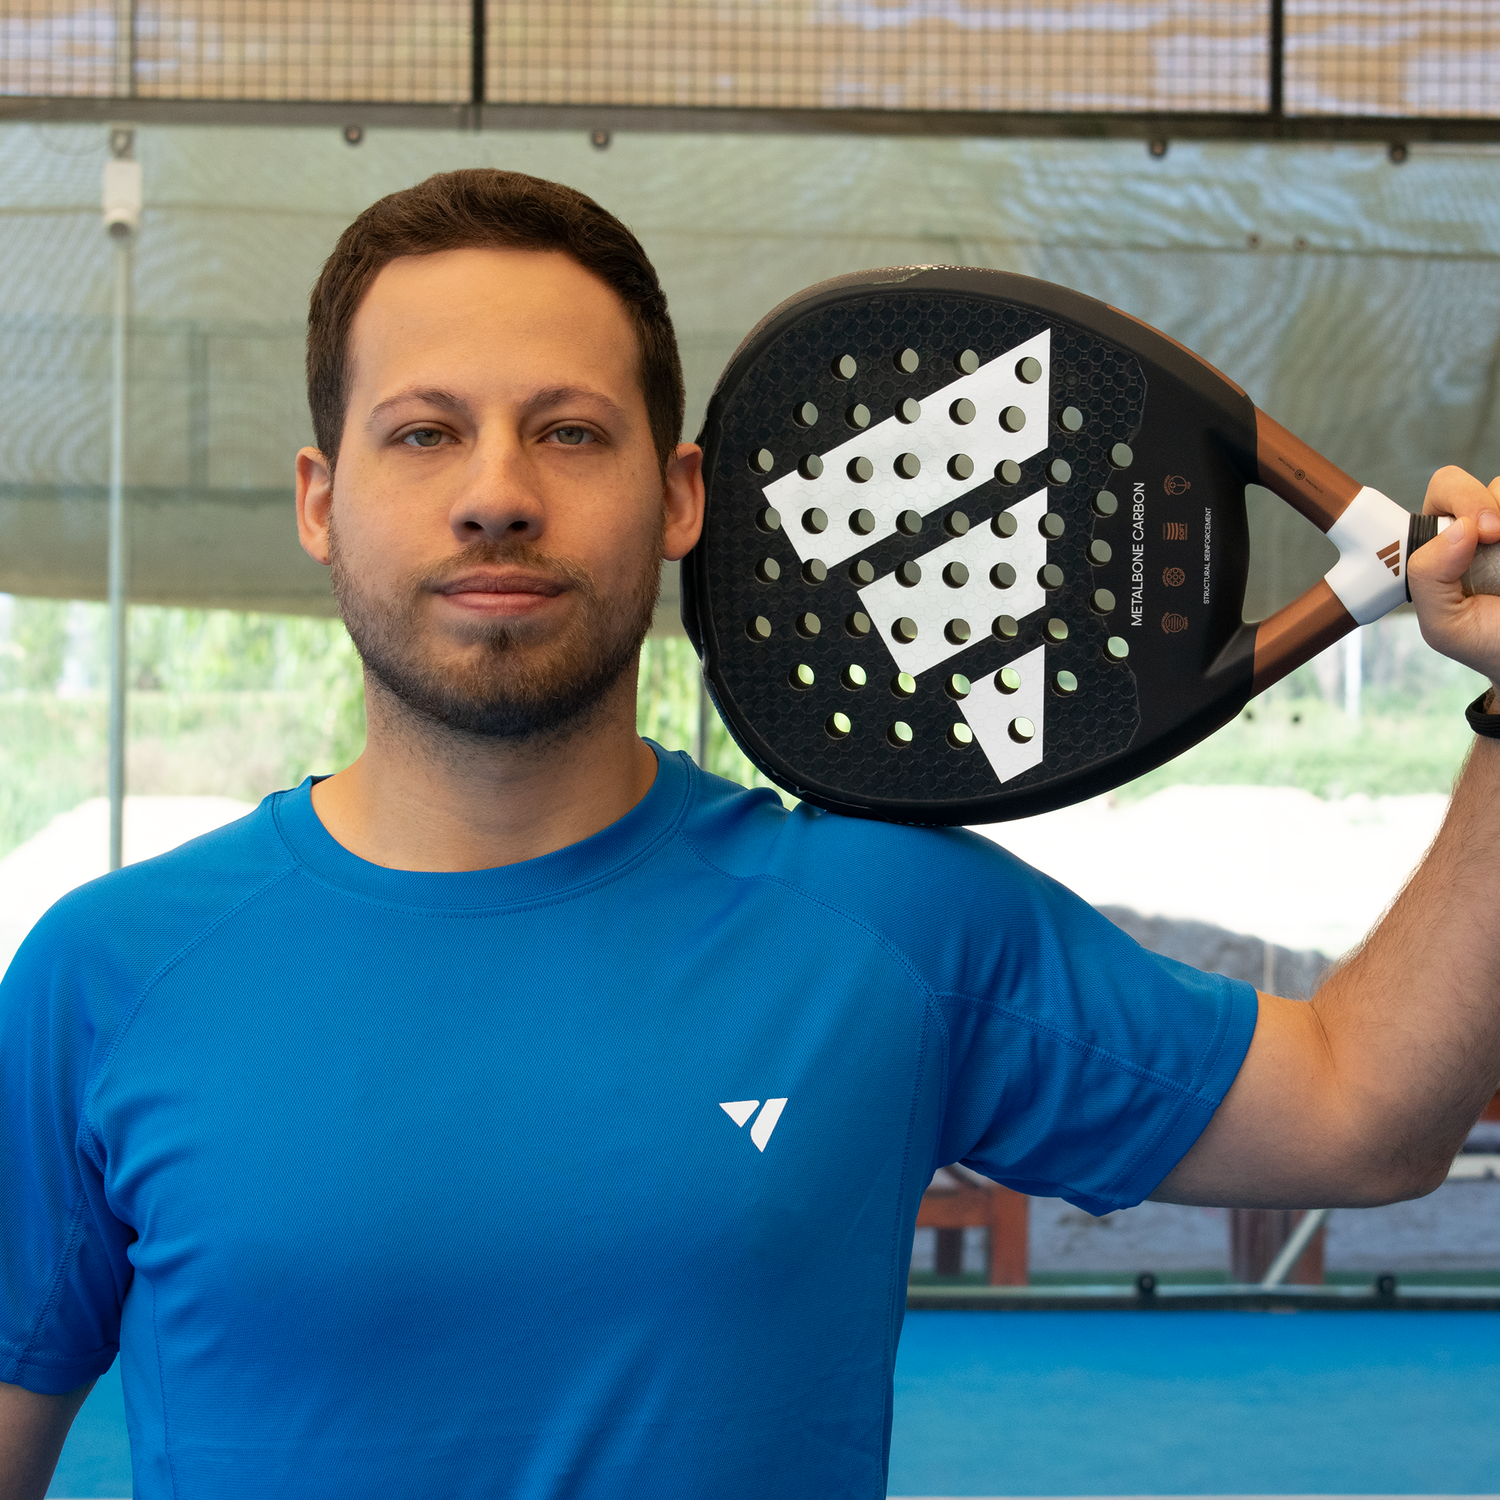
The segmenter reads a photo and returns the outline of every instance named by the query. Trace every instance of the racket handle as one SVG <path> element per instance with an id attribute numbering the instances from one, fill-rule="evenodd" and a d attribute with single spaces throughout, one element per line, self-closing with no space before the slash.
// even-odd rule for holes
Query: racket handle
<path id="1" fill-rule="evenodd" d="M 1500 595 L 1500 543 L 1479 544 L 1469 568 L 1460 580 L 1465 594 L 1471 596 L 1477 594 Z M 1407 556 L 1433 539 L 1450 524 L 1451 517 L 1430 515 L 1413 515 L 1409 524 Z M 1411 598 L 1408 584 L 1407 599 Z"/>

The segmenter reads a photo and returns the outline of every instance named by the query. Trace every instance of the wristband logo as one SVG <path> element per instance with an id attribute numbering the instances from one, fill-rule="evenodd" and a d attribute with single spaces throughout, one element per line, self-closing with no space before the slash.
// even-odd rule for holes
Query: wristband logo
<path id="1" fill-rule="evenodd" d="M 785 1097 L 765 1100 L 764 1108 L 759 1100 L 745 1100 L 720 1103 L 719 1107 L 741 1128 L 759 1111 L 759 1116 L 751 1128 L 750 1137 L 758 1151 L 764 1152 L 788 1101 Z"/>

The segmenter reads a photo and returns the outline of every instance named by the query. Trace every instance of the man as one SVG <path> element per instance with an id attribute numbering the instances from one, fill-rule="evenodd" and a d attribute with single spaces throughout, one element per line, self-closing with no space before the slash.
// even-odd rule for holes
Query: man
<path id="1" fill-rule="evenodd" d="M 655 273 L 630 233 L 580 194 L 513 174 L 473 171 L 442 176 L 373 206 L 344 234 L 313 295 L 308 378 L 318 446 L 297 456 L 302 545 L 326 565 L 367 672 L 369 744 L 351 768 L 271 798 L 241 823 L 77 891 L 50 912 L 11 966 L 1 1008 L 6 1124 L 0 1180 L 0 1495 L 39 1497 L 87 1385 L 121 1353 L 138 1496 L 876 1496 L 883 1493 L 894 1358 L 915 1209 L 934 1167 L 958 1159 L 1018 1187 L 1104 1212 L 1143 1200 L 1292 1206 L 1379 1203 L 1432 1189 L 1500 1076 L 1500 933 L 1486 910 L 1496 867 L 1482 817 L 1500 790 L 1500 746 L 1477 742 L 1438 844 L 1382 927 L 1308 1005 L 1149 956 L 1062 889 L 974 835 L 848 821 L 726 785 L 635 737 L 635 670 L 662 559 L 682 558 L 702 523 L 701 453 L 679 438 L 683 387 Z M 1492 677 L 1500 674 L 1500 605 L 1460 591 L 1476 537 L 1500 537 L 1496 487 L 1443 470 L 1427 501 L 1461 519 L 1413 561 L 1411 585 L 1429 640 Z"/>

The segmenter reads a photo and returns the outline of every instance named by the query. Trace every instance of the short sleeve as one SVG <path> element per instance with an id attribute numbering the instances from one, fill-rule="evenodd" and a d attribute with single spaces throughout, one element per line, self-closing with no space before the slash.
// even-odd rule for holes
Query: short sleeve
<path id="1" fill-rule="evenodd" d="M 1203 973 L 1147 951 L 1065 888 L 1016 861 L 1004 926 L 1015 936 L 999 947 L 986 983 L 937 997 L 947 1030 L 948 1061 L 938 1165 L 957 1160 L 1021 1192 L 1062 1197 L 1095 1215 L 1131 1206 L 1148 1197 L 1202 1133 L 1240 1068 L 1256 1025 L 1258 998 L 1249 984 Z"/>
<path id="2" fill-rule="evenodd" d="M 75 957 L 84 947 L 67 901 L 52 910 L 30 934 L 0 982 L 0 1288 L 0 1379 L 44 1395 L 70 1392 L 109 1369 L 118 1347 L 121 1309 L 131 1270 L 127 1249 L 135 1234 L 111 1214 L 105 1199 L 103 1174 L 82 1119 L 89 1076 L 111 1034 L 108 976 L 83 969 Z"/>

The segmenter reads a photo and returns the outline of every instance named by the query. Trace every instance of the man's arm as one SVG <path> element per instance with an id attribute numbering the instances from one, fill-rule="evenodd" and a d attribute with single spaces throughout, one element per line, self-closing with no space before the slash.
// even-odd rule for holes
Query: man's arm
<path id="1" fill-rule="evenodd" d="M 17 1385 L 0 1382 L 0 1500 L 42 1500 L 53 1474 L 66 1437 L 73 1420 L 91 1390 L 93 1381 L 65 1395 L 39 1395 Z"/>
<path id="2" fill-rule="evenodd" d="M 1500 744 L 1480 738 L 1472 747 L 1438 837 L 1400 896 L 1360 949 L 1327 980 L 1309 1003 L 1262 994 L 1255 1036 L 1239 1076 L 1201 1138 L 1152 1196 L 1164 1202 L 1290 1207 L 1363 1206 L 1418 1196 L 1439 1186 L 1465 1136 L 1500 1083 Z M 1426 640 L 1437 649 L 1500 682 L 1500 597 L 1464 597 L 1459 581 L 1478 542 L 1500 540 L 1500 478 L 1487 488 L 1460 470 L 1446 468 L 1433 477 L 1425 510 L 1459 518 L 1408 562 L 1409 585 Z M 1330 863 L 1328 882 L 1336 883 L 1341 872 Z"/>

